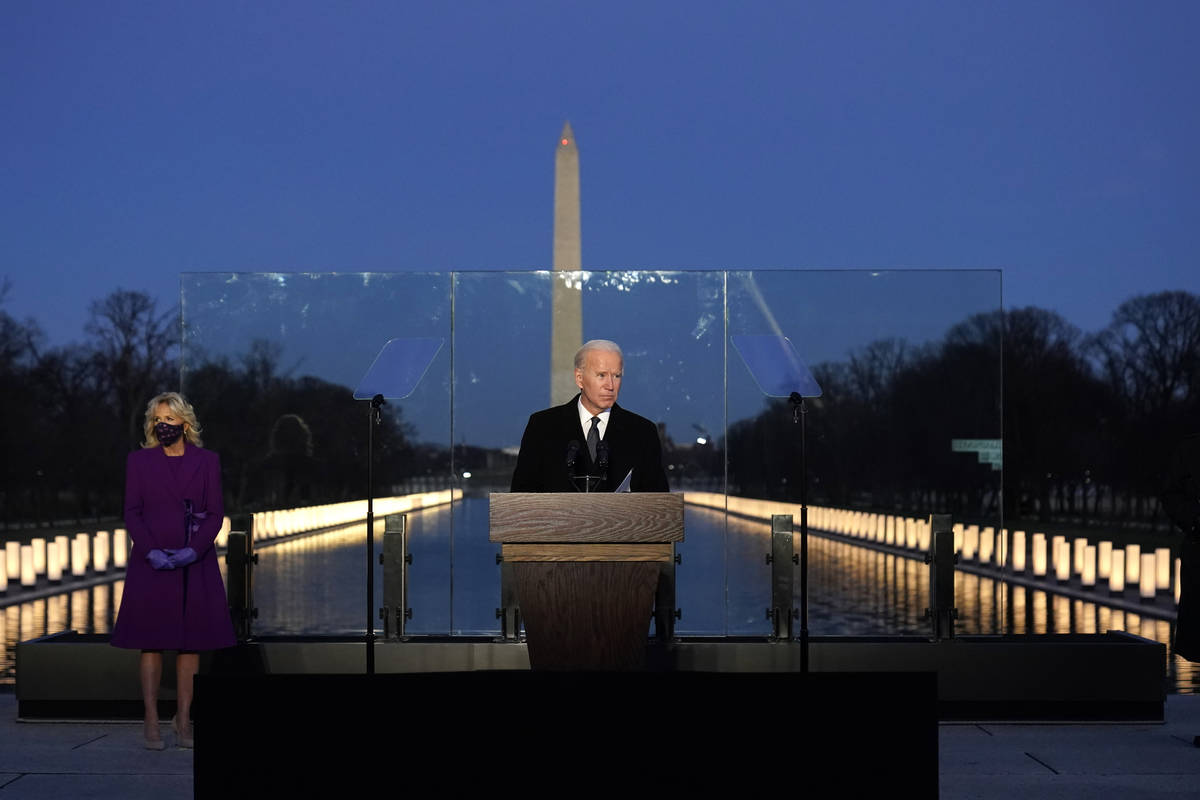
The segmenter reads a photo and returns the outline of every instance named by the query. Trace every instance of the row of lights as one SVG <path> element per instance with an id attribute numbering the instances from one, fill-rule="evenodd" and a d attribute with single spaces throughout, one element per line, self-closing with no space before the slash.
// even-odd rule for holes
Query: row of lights
<path id="1" fill-rule="evenodd" d="M 52 583 L 60 583 L 64 577 L 83 578 L 90 574 L 103 575 L 111 569 L 124 570 L 131 545 L 126 529 L 118 528 L 112 531 L 78 532 L 74 537 L 59 535 L 53 538 L 35 538 L 25 544 L 14 541 L 6 542 L 0 556 L 0 593 L 6 593 L 11 583 L 25 588 L 34 587 L 42 576 Z M 257 513 L 252 516 L 256 542 L 307 531 L 359 522 L 365 518 L 367 504 L 365 500 Z M 374 512 L 380 517 L 448 503 L 462 496 L 461 490 L 443 490 L 374 500 Z M 225 517 L 216 541 L 219 550 L 226 548 L 230 525 L 230 517 Z"/>
<path id="2" fill-rule="evenodd" d="M 953 526 L 955 551 L 965 561 L 1011 568 L 1014 572 L 1044 578 L 1051 574 L 1061 584 L 1078 577 L 1081 587 L 1092 588 L 1106 581 L 1111 594 L 1124 594 L 1127 586 L 1137 586 L 1140 598 L 1148 601 L 1163 593 L 1173 592 L 1175 603 L 1179 598 L 1180 559 L 1171 557 L 1170 548 L 1157 548 L 1152 552 L 1143 552 L 1137 543 L 1117 548 L 1108 540 L 1092 544 L 1085 536 L 1069 540 L 1063 534 L 1047 537 L 1044 533 L 1002 529 L 957 523 Z M 852 537 L 921 552 L 929 552 L 931 532 L 928 520 L 818 506 L 808 506 L 811 527 Z M 685 502 L 758 518 L 768 518 L 773 514 L 800 514 L 800 505 L 706 493 L 685 493 Z M 1010 539 L 1013 556 L 1009 559 L 1007 549 Z"/>
<path id="3" fill-rule="evenodd" d="M 6 542 L 0 559 L 3 563 L 0 569 L 0 593 L 6 592 L 10 583 L 15 583 L 24 588 L 35 587 L 39 578 L 44 577 L 51 583 L 60 583 L 64 577 L 83 578 L 90 574 L 103 575 L 111 569 L 124 570 L 131 545 L 126 529 L 118 528 L 111 532 L 104 530 L 77 533 L 73 536 L 59 535 L 52 538 L 35 538 L 24 544 L 14 541 Z M 217 542 L 219 547 L 224 547 L 229 529 L 229 518 L 225 517 Z"/>
<path id="4" fill-rule="evenodd" d="M 362 522 L 367 515 L 367 501 L 359 500 L 332 504 L 259 512 L 252 514 L 252 528 L 254 541 L 264 541 L 319 529 L 342 526 Z M 462 497 L 461 489 L 446 490 L 374 499 L 373 511 L 377 519 L 389 514 L 404 513 L 449 503 Z"/>
<path id="5" fill-rule="evenodd" d="M 126 530 L 118 527 L 111 534 L 104 530 L 91 533 L 81 532 L 72 537 L 60 535 L 53 539 L 35 538 L 30 543 L 6 542 L 3 556 L 4 568 L 0 570 L 0 592 L 6 592 L 10 582 L 18 582 L 23 587 L 34 587 L 39 577 L 44 576 L 51 582 L 60 582 L 65 573 L 77 578 L 89 574 L 105 574 L 110 568 L 125 569 L 130 544 Z M 366 500 L 253 514 L 256 540 L 277 538 L 295 533 L 358 522 L 366 516 Z M 450 502 L 452 498 L 461 497 L 461 491 L 440 491 L 380 499 L 375 501 L 375 513 L 381 515 L 405 512 Z M 226 516 L 216 541 L 218 549 L 225 549 L 231 521 Z"/>

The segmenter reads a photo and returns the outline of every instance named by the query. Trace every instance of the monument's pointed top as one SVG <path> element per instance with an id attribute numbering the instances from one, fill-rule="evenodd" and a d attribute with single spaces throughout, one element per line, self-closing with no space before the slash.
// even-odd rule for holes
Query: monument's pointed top
<path id="1" fill-rule="evenodd" d="M 569 121 L 565 121 L 560 137 L 559 146 L 561 148 L 574 148 L 576 144 L 575 138 Z"/>

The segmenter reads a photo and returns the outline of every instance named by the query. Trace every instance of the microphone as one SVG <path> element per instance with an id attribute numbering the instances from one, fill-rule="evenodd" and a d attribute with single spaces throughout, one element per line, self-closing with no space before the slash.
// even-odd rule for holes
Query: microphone
<path id="1" fill-rule="evenodd" d="M 607 443 L 602 440 L 597 443 L 597 466 L 602 477 L 606 477 L 609 461 L 609 451 Z"/>
<path id="2" fill-rule="evenodd" d="M 580 444 L 577 440 L 573 440 L 567 445 L 566 460 L 566 464 L 568 475 L 575 475 L 575 466 L 580 448 Z"/>

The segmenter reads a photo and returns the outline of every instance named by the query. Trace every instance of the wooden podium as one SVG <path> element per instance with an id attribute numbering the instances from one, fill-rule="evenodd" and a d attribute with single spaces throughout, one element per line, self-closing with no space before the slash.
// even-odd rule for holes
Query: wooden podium
<path id="1" fill-rule="evenodd" d="M 531 667 L 538 670 L 630 670 L 644 667 L 649 626 L 661 564 L 673 559 L 673 544 L 683 540 L 683 496 L 677 493 L 498 493 L 490 495 L 490 540 L 502 543 L 502 559 L 514 565 L 517 596 L 524 621 Z"/>

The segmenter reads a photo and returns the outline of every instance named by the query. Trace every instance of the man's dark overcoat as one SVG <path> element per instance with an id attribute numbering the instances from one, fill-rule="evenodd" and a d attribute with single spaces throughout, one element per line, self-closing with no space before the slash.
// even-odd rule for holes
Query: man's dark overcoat
<path id="1" fill-rule="evenodd" d="M 577 395 L 570 402 L 532 414 L 527 422 L 511 484 L 512 492 L 576 492 L 567 467 L 568 445 L 573 441 L 578 443 L 575 474 L 597 475 L 597 465 L 592 463 L 586 446 L 578 412 Z M 607 478 L 600 491 L 613 491 L 632 469 L 631 492 L 665 492 L 669 489 L 662 462 L 661 446 L 657 428 L 651 421 L 614 404 L 603 437 L 609 459 Z"/>

